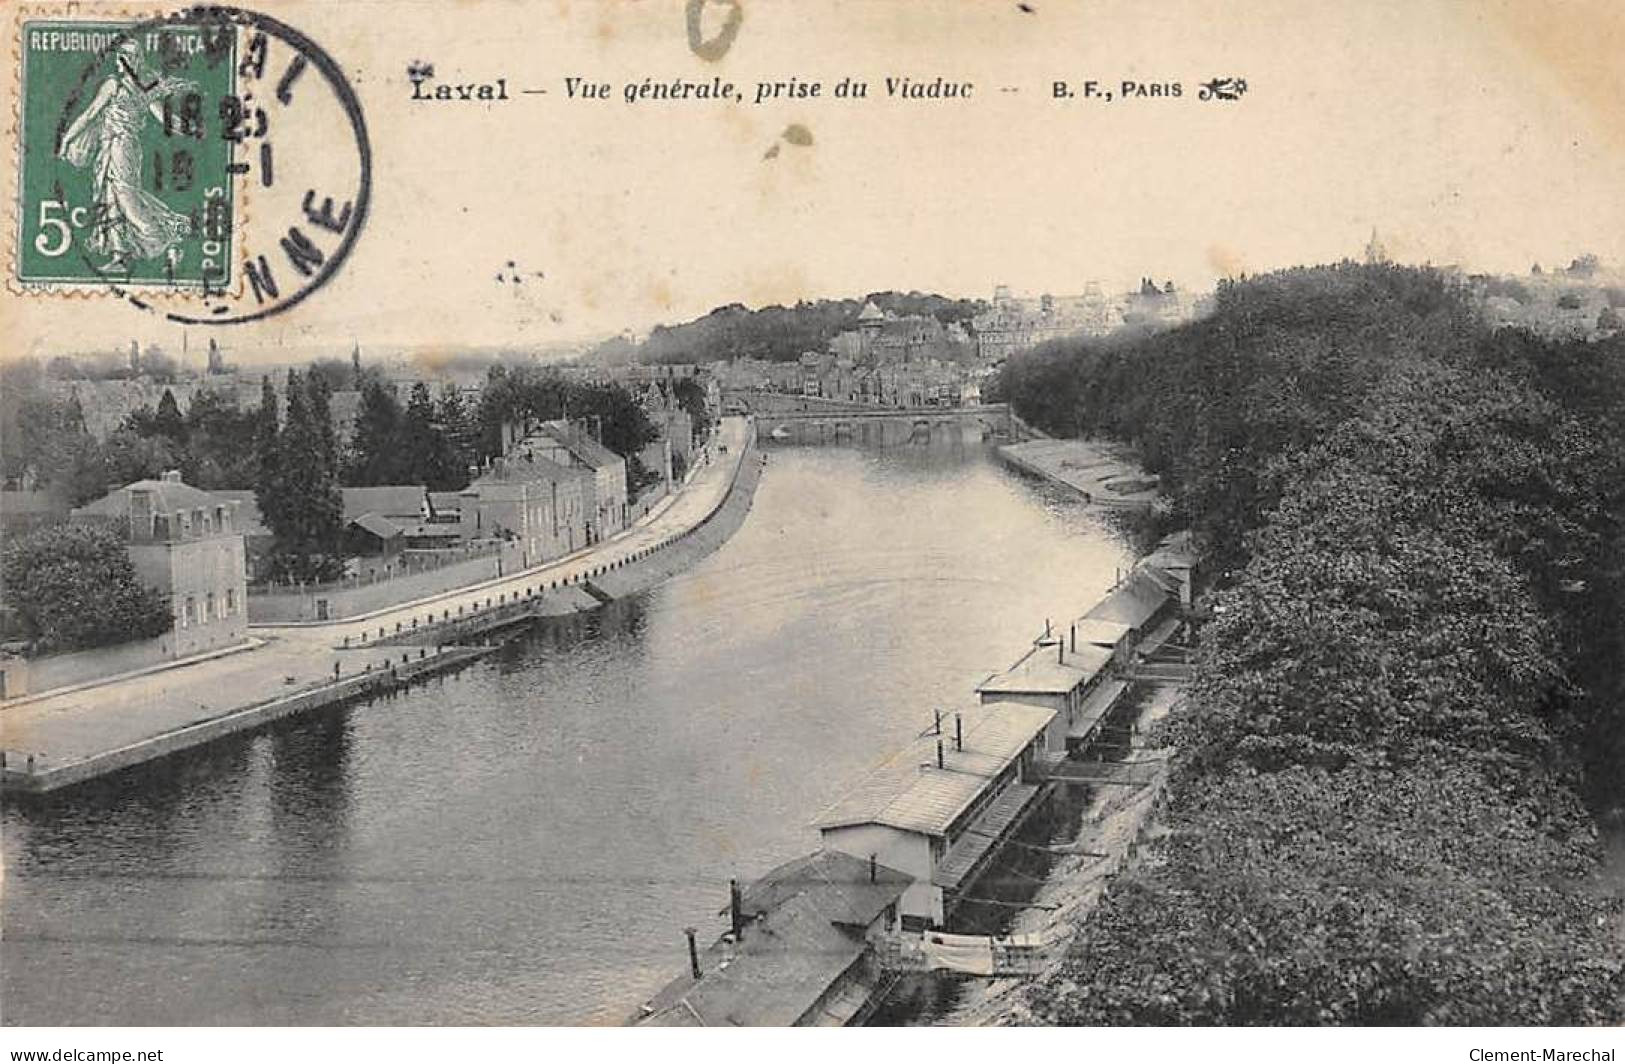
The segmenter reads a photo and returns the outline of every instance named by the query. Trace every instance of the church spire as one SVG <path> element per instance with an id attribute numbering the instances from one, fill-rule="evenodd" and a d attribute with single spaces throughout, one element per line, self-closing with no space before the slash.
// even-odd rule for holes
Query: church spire
<path id="1" fill-rule="evenodd" d="M 1386 249 L 1380 240 L 1375 226 L 1373 226 L 1370 239 L 1365 249 L 1365 260 L 1368 265 L 1386 264 L 1390 262 Z"/>

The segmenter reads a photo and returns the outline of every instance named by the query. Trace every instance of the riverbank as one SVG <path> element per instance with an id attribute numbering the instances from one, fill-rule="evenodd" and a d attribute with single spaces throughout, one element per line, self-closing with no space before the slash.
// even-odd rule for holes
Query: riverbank
<path id="1" fill-rule="evenodd" d="M 546 566 L 347 621 L 252 628 L 261 645 L 242 653 L 114 679 L 89 688 L 44 695 L 0 711 L 0 789 L 29 795 L 51 792 L 257 728 L 284 717 L 350 702 L 466 663 L 494 649 L 486 641 L 495 631 L 545 617 L 583 612 L 655 584 L 709 553 L 741 524 L 760 476 L 760 460 L 748 422 L 730 417 L 719 431 L 720 459 L 694 476 L 687 491 L 642 523 L 590 549 Z"/>
<path id="2" fill-rule="evenodd" d="M 1060 848 L 1069 848 L 1048 871 L 1030 899 L 1030 907 L 1018 911 L 1005 933 L 1035 935 L 1056 944 L 1046 952 L 1042 975 L 1052 975 L 1061 965 L 1071 941 L 1095 911 L 1119 874 L 1140 864 L 1143 845 L 1161 832 L 1156 818 L 1165 798 L 1171 749 L 1149 747 L 1143 737 L 1177 705 L 1181 690 L 1173 685 L 1148 685 L 1131 719 L 1119 723 L 1133 732 L 1124 761 L 1154 765 L 1151 781 L 1138 788 L 1100 787 L 1089 796 L 1075 832 Z M 956 1026 L 1009 1026 L 1035 1023 L 1022 992 L 1033 982 L 1032 976 L 981 981 L 969 984 L 939 1022 Z"/>
<path id="3" fill-rule="evenodd" d="M 1064 486 L 1080 494 L 1090 504 L 1134 510 L 1150 510 L 1158 498 L 1158 478 L 1143 471 L 1126 456 L 1120 446 L 1090 440 L 1044 438 L 1000 446 L 997 452 L 1006 463 L 1026 473 Z"/>

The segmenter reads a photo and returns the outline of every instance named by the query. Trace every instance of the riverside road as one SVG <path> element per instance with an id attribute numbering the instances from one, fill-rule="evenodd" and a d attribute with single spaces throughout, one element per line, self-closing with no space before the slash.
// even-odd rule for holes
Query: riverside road
<path id="1" fill-rule="evenodd" d="M 369 664 L 381 669 L 400 657 L 401 647 L 365 647 L 367 639 L 432 615 L 470 613 L 539 585 L 564 584 L 666 542 L 699 524 L 727 496 L 750 430 L 744 418 L 724 418 L 712 447 L 712 461 L 701 465 L 682 490 L 636 525 L 592 547 L 560 560 L 471 587 L 380 610 L 363 618 L 299 625 L 251 626 L 250 633 L 260 646 L 199 661 L 19 701 L 0 710 L 0 745 L 14 762 L 31 754 L 42 769 L 80 762 L 225 716 L 233 712 L 360 672 Z M 343 649 L 347 638 L 355 649 Z"/>

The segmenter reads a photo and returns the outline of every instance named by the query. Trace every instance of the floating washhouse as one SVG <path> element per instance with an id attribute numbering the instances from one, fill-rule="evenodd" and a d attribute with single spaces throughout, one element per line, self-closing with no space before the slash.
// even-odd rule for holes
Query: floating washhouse
<path id="1" fill-rule="evenodd" d="M 1172 580 L 1181 606 L 1188 609 L 1193 603 L 1194 581 L 1199 555 L 1195 539 L 1189 530 L 1182 530 L 1165 537 L 1158 543 L 1157 548 L 1139 562 L 1142 568 Z"/>
<path id="2" fill-rule="evenodd" d="M 983 702 L 1014 701 L 1052 709 L 1057 714 L 1045 731 L 1044 753 L 1056 756 L 1088 744 L 1128 685 L 1127 673 L 1142 645 L 1155 647 L 1167 639 L 1180 622 L 1180 607 L 1190 605 L 1195 558 L 1188 532 L 1167 537 L 1099 602 L 1064 628 L 1049 630 L 1011 668 L 987 678 L 975 689 Z"/>
<path id="3" fill-rule="evenodd" d="M 744 890 L 732 889 L 732 929 L 701 956 L 690 929 L 691 970 L 645 1004 L 633 1022 L 654 1025 L 830 1025 L 860 1022 L 879 997 L 885 944 L 901 941 L 894 932 L 941 928 L 1005 841 L 1038 804 L 1062 752 L 1086 745 L 1123 693 L 1140 661 L 1166 644 L 1191 604 L 1196 555 L 1188 533 L 1167 537 L 1096 605 L 1061 629 L 1050 629 L 1014 666 L 977 687 L 980 704 L 945 714 L 818 818 L 823 849 L 782 866 Z"/>
<path id="4" fill-rule="evenodd" d="M 1122 632 L 1111 648 L 1115 656 L 1132 655 L 1143 640 L 1176 612 L 1177 597 L 1173 588 L 1164 584 L 1170 582 L 1157 571 L 1141 565 L 1132 571 L 1099 602 L 1080 617 L 1079 621 L 1101 621 L 1122 626 Z"/>
<path id="5" fill-rule="evenodd" d="M 833 850 L 822 850 L 783 864 L 743 890 L 731 893 L 731 929 L 703 954 L 693 952 L 690 972 L 669 984 L 641 1008 L 635 1024 L 653 1026 L 830 1026 L 850 1023 L 872 1004 L 880 977 L 869 942 L 871 936 L 897 929 L 901 897 L 914 881 L 911 876 L 873 860 Z"/>
<path id="6" fill-rule="evenodd" d="M 975 689 L 983 703 L 1016 702 L 1051 709 L 1055 715 L 1045 730 L 1043 748 L 1045 754 L 1062 755 L 1080 730 L 1085 736 L 1093 728 L 1084 721 L 1084 708 L 1092 702 L 1091 695 L 1105 679 L 1112 656 L 1110 652 L 1086 643 L 1069 645 L 1064 635 L 1041 640 L 1011 668 L 986 679 Z"/>
<path id="7" fill-rule="evenodd" d="M 1057 715 L 1054 709 L 1011 701 L 989 701 L 945 716 L 833 805 L 816 821 L 824 847 L 899 869 L 914 880 L 901 897 L 900 922 L 907 931 L 939 926 L 979 872 L 998 842 L 1029 812 L 1041 790 L 1036 764 L 1044 754 L 1045 732 Z"/>

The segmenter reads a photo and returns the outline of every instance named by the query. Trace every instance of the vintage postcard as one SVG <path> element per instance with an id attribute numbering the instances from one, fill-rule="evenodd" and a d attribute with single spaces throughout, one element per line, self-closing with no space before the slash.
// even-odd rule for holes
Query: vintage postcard
<path id="1" fill-rule="evenodd" d="M 355 0 L 257 0 L 246 7 L 82 0 L 6 4 L 4 283 L 0 292 L 0 1040 L 15 1060 L 218 1060 L 205 1028 L 990 1026 L 1103 1028 L 1091 1050 L 1186 1056 L 1203 1045 L 1130 1027 L 1455 1028 L 1436 1053 L 1478 1061 L 1614 1061 L 1625 1007 L 1625 7 L 1611 0 L 1166 0 Z M 429 1041 L 293 1042 L 288 1032 L 234 1054 L 437 1053 Z M 1247 1053 L 1390 1053 L 1392 1041 L 1258 1040 Z"/>

